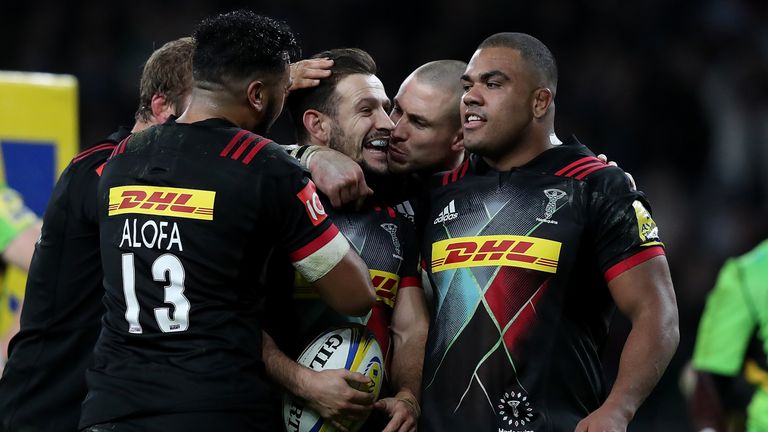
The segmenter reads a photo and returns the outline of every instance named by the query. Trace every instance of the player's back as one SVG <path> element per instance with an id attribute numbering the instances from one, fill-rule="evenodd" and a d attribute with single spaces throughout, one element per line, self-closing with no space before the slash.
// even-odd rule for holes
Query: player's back
<path id="1" fill-rule="evenodd" d="M 104 169 L 99 188 L 101 245 L 106 287 L 104 328 L 97 344 L 93 366 L 88 372 L 89 393 L 84 403 L 81 427 L 138 414 L 231 410 L 248 411 L 262 410 L 269 391 L 264 381 L 260 354 L 261 330 L 257 321 L 257 304 L 264 292 L 257 282 L 262 263 L 274 247 L 283 247 L 290 253 L 296 244 L 276 244 L 295 219 L 281 212 L 290 200 L 300 204 L 291 188 L 302 182 L 303 173 L 278 145 L 240 129 L 223 120 L 213 119 L 191 124 L 166 123 L 137 134 L 119 147 Z"/>

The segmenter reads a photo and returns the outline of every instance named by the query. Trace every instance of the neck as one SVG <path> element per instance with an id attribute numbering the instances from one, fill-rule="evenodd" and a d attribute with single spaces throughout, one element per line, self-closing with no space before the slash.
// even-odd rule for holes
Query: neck
<path id="1" fill-rule="evenodd" d="M 158 123 L 151 120 L 149 121 L 137 120 L 131 130 L 131 134 L 136 133 L 148 128 Z"/>
<path id="2" fill-rule="evenodd" d="M 233 123 L 237 126 L 244 129 L 251 130 L 253 126 L 250 119 L 243 112 L 241 106 L 233 101 L 231 96 L 221 91 L 203 89 L 199 88 L 193 89 L 190 103 L 186 111 L 177 119 L 177 123 L 192 123 L 213 118 L 223 118 Z"/>
<path id="3" fill-rule="evenodd" d="M 526 139 L 521 140 L 510 152 L 496 157 L 482 156 L 486 163 L 497 171 L 508 171 L 526 164 L 542 153 L 560 144 L 562 144 L 553 131 L 549 131 L 545 134 L 534 134 Z"/>

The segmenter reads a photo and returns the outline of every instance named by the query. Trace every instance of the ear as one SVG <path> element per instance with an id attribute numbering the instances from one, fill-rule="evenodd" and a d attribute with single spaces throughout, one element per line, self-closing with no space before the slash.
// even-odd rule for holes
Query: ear
<path id="1" fill-rule="evenodd" d="M 465 149 L 463 141 L 463 130 L 464 129 L 460 128 L 454 137 L 453 137 L 450 148 L 452 151 L 459 152 L 464 152 Z"/>
<path id="2" fill-rule="evenodd" d="M 175 113 L 175 109 L 171 104 L 167 102 L 165 95 L 156 94 L 152 96 L 151 103 L 152 116 L 154 117 L 155 123 L 160 124 L 165 123 L 169 117 Z"/>
<path id="3" fill-rule="evenodd" d="M 331 128 L 331 123 L 326 115 L 314 109 L 309 109 L 304 112 L 302 119 L 303 125 L 310 137 L 313 144 L 328 146 L 330 142 Z"/>
<path id="4" fill-rule="evenodd" d="M 535 118 L 539 119 L 545 116 L 549 110 L 550 106 L 553 104 L 553 100 L 554 96 L 552 91 L 548 88 L 547 87 L 536 89 L 534 93 L 533 104 L 533 114 Z"/>
<path id="5" fill-rule="evenodd" d="M 254 109 L 257 113 L 261 113 L 264 109 L 264 103 L 265 97 L 264 93 L 265 89 L 264 82 L 257 80 L 256 81 L 252 81 L 248 84 L 246 94 L 247 92 L 247 101 L 249 106 Z"/>

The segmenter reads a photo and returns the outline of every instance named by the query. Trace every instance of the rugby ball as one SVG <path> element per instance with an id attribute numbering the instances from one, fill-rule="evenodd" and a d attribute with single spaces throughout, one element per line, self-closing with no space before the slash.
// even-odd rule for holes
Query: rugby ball
<path id="1" fill-rule="evenodd" d="M 384 375 L 383 355 L 380 346 L 372 333 L 365 326 L 352 324 L 347 326 L 330 329 L 320 334 L 306 347 L 298 358 L 297 362 L 309 368 L 317 371 L 343 368 L 368 376 L 373 382 L 373 394 L 378 399 Z M 305 405 L 304 401 L 287 393 L 283 400 L 283 412 L 284 424 L 287 432 L 334 432 L 338 430 L 320 416 L 316 412 Z M 344 424 L 351 432 L 357 431 L 366 420 L 362 419 L 354 423 Z"/>

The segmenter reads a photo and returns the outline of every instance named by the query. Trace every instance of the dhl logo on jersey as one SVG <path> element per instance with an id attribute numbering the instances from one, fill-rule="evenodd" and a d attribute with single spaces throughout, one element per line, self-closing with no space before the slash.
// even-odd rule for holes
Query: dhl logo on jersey
<path id="1" fill-rule="evenodd" d="M 390 307 L 394 307 L 395 300 L 399 286 L 400 276 L 392 273 L 371 269 L 370 272 L 372 284 L 376 292 L 377 300 L 386 304 Z"/>
<path id="2" fill-rule="evenodd" d="M 214 201 L 216 192 L 212 191 L 166 187 L 137 186 L 123 186 L 110 188 L 108 214 L 110 216 L 131 213 L 135 213 L 186 218 L 206 220 L 213 220 Z"/>
<path id="3" fill-rule="evenodd" d="M 372 284 L 376 292 L 377 300 L 391 307 L 394 307 L 395 300 L 399 286 L 400 277 L 395 274 L 383 271 L 375 270 L 369 270 L 371 278 Z M 319 293 L 296 271 L 294 282 L 294 299 L 316 299 L 320 298 Z"/>
<path id="4" fill-rule="evenodd" d="M 451 269 L 484 266 L 510 266 L 531 269 L 549 273 L 555 273 L 558 265 L 561 243 L 556 241 L 534 237 L 510 235 L 491 235 L 454 238 L 433 243 L 431 268 L 433 272 L 438 272 Z"/>

